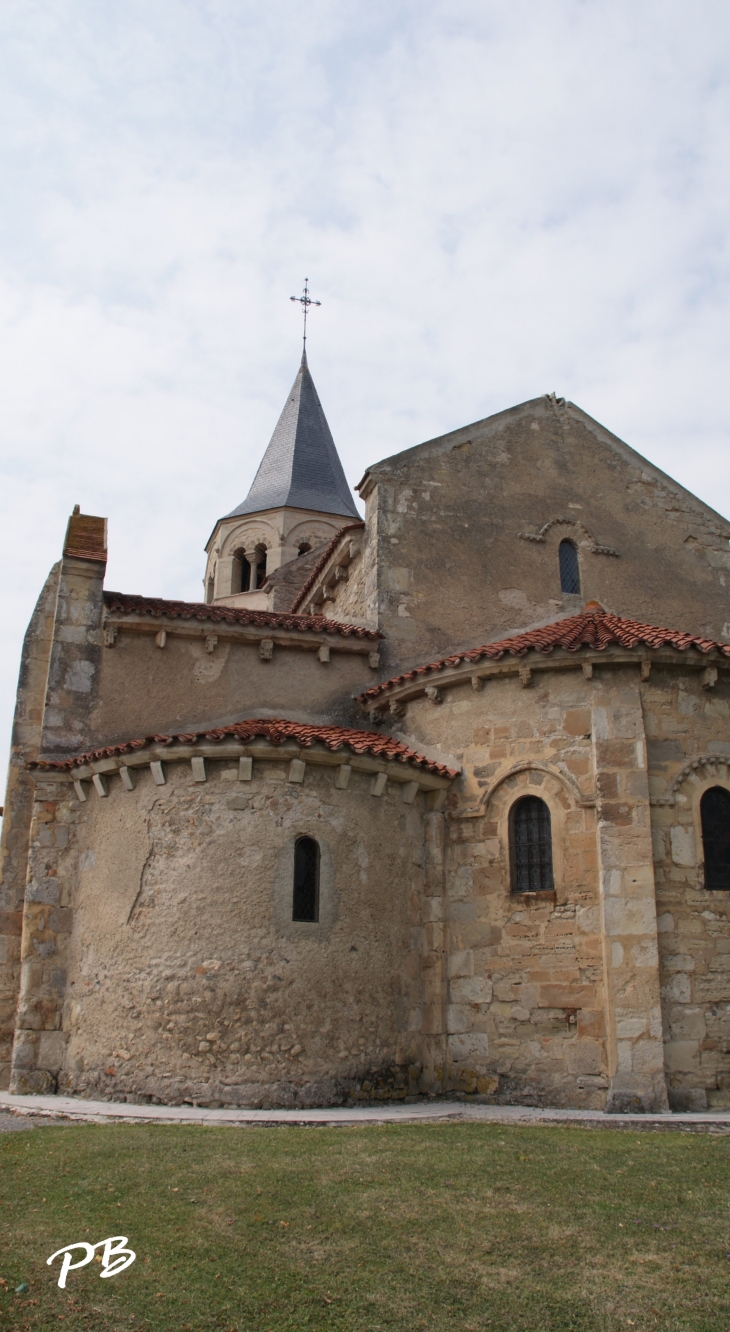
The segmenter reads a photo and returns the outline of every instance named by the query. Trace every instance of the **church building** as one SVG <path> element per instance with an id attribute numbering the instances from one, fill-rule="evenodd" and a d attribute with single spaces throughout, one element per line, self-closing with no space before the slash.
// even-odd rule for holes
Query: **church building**
<path id="1" fill-rule="evenodd" d="M 106 589 L 107 519 L 75 511 L 30 622 L 22 654 L 0 854 L 0 1086 L 16 1091 L 178 1105 L 307 1106 L 441 1095 L 520 1104 L 649 1111 L 730 1108 L 730 523 L 570 402 L 550 393 L 367 466 L 358 488 L 364 519 L 351 494 L 305 357 L 246 499 L 213 524 L 197 603 Z"/>

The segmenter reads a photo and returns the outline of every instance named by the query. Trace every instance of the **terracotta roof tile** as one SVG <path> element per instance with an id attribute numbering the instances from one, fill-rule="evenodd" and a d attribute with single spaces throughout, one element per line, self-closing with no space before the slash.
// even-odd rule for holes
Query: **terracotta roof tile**
<path id="1" fill-rule="evenodd" d="M 304 748 L 320 743 L 333 752 L 345 749 L 359 755 L 364 754 L 408 764 L 442 777 L 454 778 L 459 772 L 431 760 L 393 739 L 377 733 L 329 725 L 308 725 L 280 719 L 252 719 L 225 727 L 174 734 L 158 734 L 93 750 L 67 760 L 41 760 L 28 764 L 30 768 L 44 770 L 68 770 L 95 760 L 119 756 L 150 746 L 170 745 L 176 743 L 193 744 L 204 741 L 238 740 L 245 744 L 259 736 L 275 746 L 291 741 Z"/>
<path id="2" fill-rule="evenodd" d="M 338 545 L 342 537 L 347 533 L 364 528 L 365 524 L 361 522 L 357 522 L 340 529 L 328 544 L 307 580 L 292 603 L 291 609 L 292 613 L 297 611 L 304 602 L 310 592 L 316 584 L 321 572 L 328 562 Z"/>
<path id="3" fill-rule="evenodd" d="M 380 631 L 330 620 L 322 616 L 306 616 L 241 608 L 169 600 L 105 591 L 104 600 L 107 610 L 119 614 L 135 614 L 163 618 L 194 619 L 221 623 L 242 624 L 274 629 L 287 629 L 312 632 L 332 633 L 347 637 L 355 637 L 367 639 L 379 639 L 383 637 Z"/>
<path id="4" fill-rule="evenodd" d="M 581 613 L 534 630 L 450 656 L 401 674 L 358 695 L 360 703 L 374 699 L 391 688 L 444 668 L 477 662 L 482 659 L 498 660 L 505 656 L 522 656 L 531 650 L 546 654 L 558 649 L 575 652 L 585 647 L 601 651 L 613 644 L 627 648 L 644 647 L 656 649 L 666 647 L 683 651 L 694 649 L 705 654 L 715 650 L 730 658 L 730 645 L 678 631 L 645 624 L 617 616 L 589 604 Z"/>

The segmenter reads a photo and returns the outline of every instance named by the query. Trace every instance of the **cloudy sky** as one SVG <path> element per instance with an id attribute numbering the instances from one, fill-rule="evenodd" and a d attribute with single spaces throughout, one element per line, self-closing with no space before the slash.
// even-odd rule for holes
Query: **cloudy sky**
<path id="1" fill-rule="evenodd" d="M 108 588 L 199 600 L 207 537 L 216 518 L 243 499 L 298 366 L 301 322 L 290 300 L 307 274 L 323 307 L 312 314 L 310 364 L 351 484 L 371 461 L 546 391 L 569 397 L 725 514 L 730 516 L 730 402 L 727 394 L 730 10 L 723 0 L 287 0 L 6 0 L 0 9 L 0 418 L 2 654 L 0 660 L 0 761 L 4 766 L 22 633 L 74 505 L 109 518 Z"/>

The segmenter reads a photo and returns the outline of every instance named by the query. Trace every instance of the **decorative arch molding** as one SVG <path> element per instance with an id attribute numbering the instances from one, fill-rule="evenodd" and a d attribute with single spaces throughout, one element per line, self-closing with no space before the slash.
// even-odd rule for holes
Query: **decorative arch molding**
<path id="1" fill-rule="evenodd" d="M 619 552 L 612 548 L 598 544 L 590 531 L 580 520 L 563 516 L 558 516 L 547 521 L 537 533 L 518 532 L 519 539 L 535 543 L 545 543 L 548 532 L 555 526 L 559 525 L 573 528 L 582 533 L 583 539 L 592 553 L 619 558 Z"/>
<path id="2" fill-rule="evenodd" d="M 538 772 L 558 781 L 565 788 L 573 802 L 580 807 L 591 807 L 596 805 L 596 794 L 584 794 L 574 779 L 558 769 L 542 761 L 526 759 L 518 762 L 498 775 L 487 789 L 481 794 L 477 808 L 464 812 L 464 816 L 479 817 L 485 814 L 490 803 L 499 788 L 510 778 L 523 773 Z"/>
<path id="3" fill-rule="evenodd" d="M 730 761 L 714 755 L 704 755 L 686 763 L 677 775 L 668 793 L 664 796 L 651 797 L 651 804 L 657 806 L 671 806 L 676 804 L 681 792 L 682 786 L 689 780 L 694 778 L 700 781 L 719 781 L 726 784 L 730 790 Z"/>
<path id="4" fill-rule="evenodd" d="M 268 550 L 278 544 L 278 535 L 273 527 L 258 521 L 254 524 L 243 524 L 233 529 L 226 535 L 221 548 L 221 556 L 225 557 L 233 555 L 237 549 L 252 550 L 258 546 L 263 546 Z"/>
<path id="5" fill-rule="evenodd" d="M 301 541 L 310 542 L 313 547 L 324 543 L 332 539 L 339 529 L 335 521 L 319 520 L 308 518 L 294 524 L 286 533 L 286 543 L 295 545 Z"/>

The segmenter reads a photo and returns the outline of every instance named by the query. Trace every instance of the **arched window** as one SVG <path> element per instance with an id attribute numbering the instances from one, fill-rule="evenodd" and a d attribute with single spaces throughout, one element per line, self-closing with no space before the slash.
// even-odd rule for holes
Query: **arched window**
<path id="1" fill-rule="evenodd" d="M 297 921 L 317 922 L 318 918 L 319 900 L 319 869 L 320 853 L 318 843 L 312 837 L 302 836 L 297 839 L 295 845 L 292 920 Z"/>
<path id="2" fill-rule="evenodd" d="M 236 581 L 240 584 L 236 590 L 242 592 L 246 592 L 250 590 L 251 582 L 251 570 L 249 562 L 242 548 L 235 553 L 235 558 L 241 568 Z"/>
<path id="3" fill-rule="evenodd" d="M 511 890 L 517 892 L 553 891 L 554 886 L 552 858 L 551 823 L 549 807 L 537 796 L 527 795 L 516 801 L 510 812 Z"/>
<path id="4" fill-rule="evenodd" d="M 580 594 L 581 590 L 578 551 L 574 542 L 566 539 L 560 542 L 559 549 L 559 563 L 561 587 L 561 592 L 569 594 Z"/>
<path id="5" fill-rule="evenodd" d="M 298 556 L 301 556 L 307 553 L 311 550 L 311 546 L 308 542 L 304 542 L 299 545 L 298 550 Z"/>
<path id="6" fill-rule="evenodd" d="M 205 598 L 206 604 L 211 604 L 214 599 L 214 578 L 211 574 L 207 581 Z"/>
<path id="7" fill-rule="evenodd" d="M 709 890 L 730 890 L 730 793 L 722 787 L 712 787 L 705 791 L 700 802 L 703 849 L 705 888 Z"/>
<path id="8" fill-rule="evenodd" d="M 265 545 L 258 545 L 254 553 L 253 558 L 256 562 L 255 567 L 255 578 L 252 582 L 251 590 L 260 589 L 263 585 L 266 579 L 267 553 Z"/>

